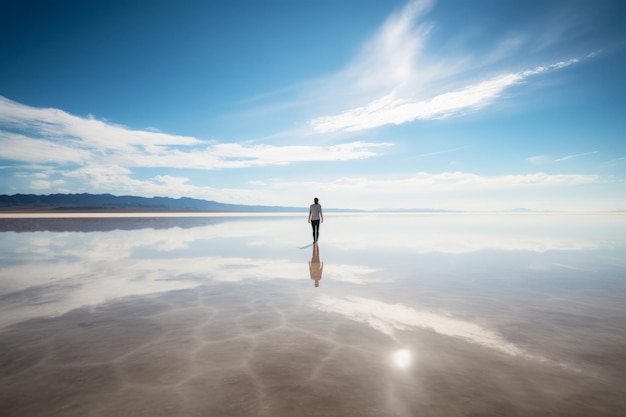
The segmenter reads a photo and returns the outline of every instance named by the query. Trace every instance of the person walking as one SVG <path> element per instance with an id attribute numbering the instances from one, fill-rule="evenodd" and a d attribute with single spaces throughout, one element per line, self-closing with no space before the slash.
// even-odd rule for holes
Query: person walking
<path id="1" fill-rule="evenodd" d="M 319 235 L 319 230 L 320 222 L 324 223 L 323 222 L 323 218 L 322 207 L 318 202 L 318 198 L 314 198 L 314 204 L 310 205 L 309 215 L 308 216 L 308 223 L 312 224 L 313 236 L 313 243 L 317 242 Z"/>

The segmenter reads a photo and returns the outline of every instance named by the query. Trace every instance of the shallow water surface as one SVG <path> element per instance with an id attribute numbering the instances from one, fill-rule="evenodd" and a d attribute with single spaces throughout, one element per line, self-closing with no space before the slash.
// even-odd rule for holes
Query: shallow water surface
<path id="1" fill-rule="evenodd" d="M 299 217 L 38 218 L 0 219 L 0 416 L 451 416 L 502 415 L 531 416 L 626 416 L 626 215 L 519 214 L 469 215 L 456 214 L 358 215 L 327 214 L 318 245 L 312 245 L 306 214 Z"/>

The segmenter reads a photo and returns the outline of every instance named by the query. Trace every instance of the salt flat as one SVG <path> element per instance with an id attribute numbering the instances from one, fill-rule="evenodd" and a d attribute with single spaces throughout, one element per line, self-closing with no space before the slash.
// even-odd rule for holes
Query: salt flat
<path id="1" fill-rule="evenodd" d="M 0 413 L 4 416 L 103 416 L 117 415 L 176 416 L 290 416 L 294 415 L 379 416 L 515 415 L 618 416 L 626 414 L 626 255 L 626 215 L 533 215 L 523 214 L 489 215 L 436 214 L 356 215 L 326 214 L 318 246 L 312 246 L 305 215 L 168 217 L 0 218 Z"/>

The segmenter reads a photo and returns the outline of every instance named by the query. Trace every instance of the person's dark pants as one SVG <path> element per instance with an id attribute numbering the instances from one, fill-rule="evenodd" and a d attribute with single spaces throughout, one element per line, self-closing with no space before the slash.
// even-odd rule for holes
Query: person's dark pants
<path id="1" fill-rule="evenodd" d="M 319 234 L 319 230 L 320 220 L 311 220 L 312 229 L 313 233 L 313 240 L 316 241 L 318 240 Z"/>

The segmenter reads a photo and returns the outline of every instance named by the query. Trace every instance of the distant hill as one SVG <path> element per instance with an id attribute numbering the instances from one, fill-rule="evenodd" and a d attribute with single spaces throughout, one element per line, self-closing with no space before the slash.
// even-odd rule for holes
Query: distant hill
<path id="1" fill-rule="evenodd" d="M 28 211 L 43 212 L 304 212 L 308 211 L 308 207 L 290 207 L 228 204 L 212 201 L 184 197 L 180 198 L 158 197 L 149 198 L 133 196 L 116 196 L 109 194 L 95 194 L 84 193 L 80 194 L 60 194 L 40 195 L 28 194 L 0 195 L 0 212 Z"/>
<path id="2" fill-rule="evenodd" d="M 26 194 L 0 195 L 0 212 L 119 212 L 123 213 L 160 212 L 213 212 L 220 213 L 224 212 L 241 213 L 304 213 L 308 212 L 308 205 L 300 207 L 250 205 L 229 204 L 206 200 L 185 197 L 179 198 L 159 197 L 117 196 L 110 194 L 99 194 L 82 193 L 78 194 L 56 194 L 44 195 Z M 464 211 L 423 208 L 389 209 L 365 210 L 329 208 L 325 207 L 324 212 L 341 212 L 364 213 L 372 212 L 385 213 L 459 213 Z M 522 207 L 504 212 L 519 213 L 531 213 L 536 212 Z"/>

